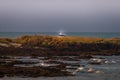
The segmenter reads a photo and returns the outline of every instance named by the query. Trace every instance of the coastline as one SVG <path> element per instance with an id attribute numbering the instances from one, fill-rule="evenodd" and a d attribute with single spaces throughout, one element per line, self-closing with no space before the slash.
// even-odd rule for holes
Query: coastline
<path id="1" fill-rule="evenodd" d="M 93 56 L 97 55 L 106 56 L 116 55 L 120 55 L 120 38 L 99 38 L 85 37 L 65 36 L 55 36 L 41 35 L 37 35 L 33 36 L 23 36 L 16 38 L 12 39 L 8 38 L 0 38 L 0 77 L 9 76 L 7 77 L 12 77 L 16 76 L 21 77 L 48 77 L 67 76 L 75 76 L 76 74 L 78 72 L 81 72 L 81 67 L 83 68 L 84 65 L 84 67 L 89 64 L 92 65 L 99 65 L 106 64 L 106 62 L 110 62 L 112 65 L 114 61 L 107 61 L 103 59 L 105 58 L 98 58 Z M 81 66 L 80 59 L 87 60 L 89 61 L 87 62 L 87 63 Z M 103 61 L 101 62 L 89 62 L 92 58 L 93 60 L 94 58 L 97 60 Z M 87 70 L 88 68 L 88 71 L 85 71 L 85 73 L 89 73 L 89 68 L 90 67 L 86 67 Z M 92 71 L 92 73 L 101 72 L 99 71 Z M 76 70 L 80 70 L 79 71 L 76 72 Z M 67 62 L 69 63 L 64 63 Z"/>

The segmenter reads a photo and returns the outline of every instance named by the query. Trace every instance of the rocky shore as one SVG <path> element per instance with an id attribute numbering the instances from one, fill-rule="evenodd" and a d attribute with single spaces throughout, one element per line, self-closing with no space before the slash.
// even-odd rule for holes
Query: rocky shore
<path id="1" fill-rule="evenodd" d="M 50 57 L 41 57 L 25 56 L 26 57 L 22 56 L 0 56 L 0 77 L 8 76 L 9 77 L 19 76 L 22 77 L 38 77 L 42 76 L 46 77 L 45 76 L 49 77 L 60 76 L 73 76 L 72 72 L 67 71 L 68 67 L 67 69 L 67 66 L 75 66 L 73 67 L 77 66 L 77 67 L 73 69 L 75 69 L 80 66 L 78 63 L 76 63 L 82 58 L 77 56 L 69 57 L 64 57 L 66 56 L 62 57 L 58 56 Z M 66 63 L 63 61 L 77 61 L 77 62 L 73 63 Z M 90 59 L 90 58 L 91 57 L 87 58 Z"/>
<path id="2" fill-rule="evenodd" d="M 11 77 L 16 77 L 14 76 L 19 77 L 48 77 L 65 76 L 74 76 L 78 73 L 84 74 L 85 73 L 98 74 L 102 74 L 106 73 L 102 70 L 99 70 L 99 67 L 98 70 L 93 68 L 95 67 L 95 65 L 98 66 L 111 64 L 116 65 L 117 63 L 117 61 L 108 59 L 106 58 L 101 57 L 97 57 L 93 56 L 95 57 L 90 56 L 85 58 L 80 56 L 58 56 L 48 57 L 44 57 L 36 56 L 38 57 L 28 56 L 0 56 L 0 77 L 6 77 L 4 76 Z M 89 67 L 88 65 L 92 66 L 93 65 L 94 67 Z"/>
<path id="3" fill-rule="evenodd" d="M 96 71 L 90 68 L 85 68 L 85 64 L 94 65 L 100 65 L 108 63 L 115 63 L 115 61 L 109 61 L 102 59 L 104 58 L 94 59 L 95 57 L 92 56 L 99 55 L 105 56 L 116 55 L 120 55 L 120 38 L 111 38 L 107 39 L 99 38 L 77 37 L 61 36 L 51 36 L 41 35 L 37 36 L 24 36 L 12 39 L 4 38 L 0 38 L 0 77 L 8 76 L 9 77 L 17 76 L 24 77 L 34 77 L 45 76 L 49 77 L 58 76 L 74 76 L 78 71 L 85 72 L 104 73 L 100 71 Z M 84 64 L 83 65 L 81 59 L 88 60 L 88 62 Z M 92 62 L 91 60 L 92 58 Z"/>

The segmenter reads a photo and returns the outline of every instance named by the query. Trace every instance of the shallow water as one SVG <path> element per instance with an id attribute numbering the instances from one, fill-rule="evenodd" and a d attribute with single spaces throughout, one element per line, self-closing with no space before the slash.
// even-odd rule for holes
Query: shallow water
<path id="1" fill-rule="evenodd" d="M 92 65 L 87 63 L 90 61 L 89 59 L 87 60 L 82 59 L 82 62 L 79 63 L 82 64 L 80 63 L 84 64 L 85 66 L 85 68 L 92 68 L 96 71 L 100 71 L 105 73 L 97 73 L 93 72 L 95 73 L 80 72 L 76 73 L 76 75 L 74 76 L 60 77 L 39 77 L 35 78 L 29 77 L 27 78 L 23 77 L 25 78 L 19 77 L 5 77 L 0 79 L 1 80 L 120 80 L 120 56 L 94 56 L 100 58 L 102 57 L 103 59 L 104 61 L 104 59 L 109 61 L 110 63 L 103 63 L 102 65 Z M 111 63 L 111 62 L 111 61 L 115 61 L 117 63 Z M 70 62 L 69 60 L 68 64 Z M 78 62 L 77 60 L 76 62 Z M 72 64 L 72 61 L 71 62 Z"/>
<path id="2" fill-rule="evenodd" d="M 31 78 L 27 78 L 13 77 L 9 78 L 11 77 L 5 77 L 0 80 L 120 80 L 120 76 L 118 75 L 113 74 L 107 75 L 109 74 L 104 75 L 98 74 L 100 75 L 96 75 L 84 74 L 85 75 L 82 74 L 81 76 L 67 77 L 43 77 Z"/>

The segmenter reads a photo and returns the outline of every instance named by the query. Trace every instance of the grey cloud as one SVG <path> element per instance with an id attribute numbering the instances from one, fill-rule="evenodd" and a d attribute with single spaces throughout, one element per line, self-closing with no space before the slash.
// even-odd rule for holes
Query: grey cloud
<path id="1" fill-rule="evenodd" d="M 60 29 L 64 29 L 68 31 L 100 31 L 98 32 L 105 31 L 115 31 L 119 32 L 120 30 L 119 28 L 120 24 L 120 13 L 119 8 L 120 10 L 120 4 L 119 6 L 120 1 L 118 0 L 0 0 L 0 31 L 39 31 L 55 31 Z"/>

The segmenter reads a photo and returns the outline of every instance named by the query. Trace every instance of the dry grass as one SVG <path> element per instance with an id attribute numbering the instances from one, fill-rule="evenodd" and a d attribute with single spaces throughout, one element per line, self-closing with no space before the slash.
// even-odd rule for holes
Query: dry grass
<path id="1" fill-rule="evenodd" d="M 5 38 L 0 38 L 0 43 L 8 43 L 12 41 L 11 39 Z"/>
<path id="2" fill-rule="evenodd" d="M 33 54 L 37 55 L 39 54 L 46 55 L 50 55 L 47 53 L 52 53 L 52 55 L 74 55 L 72 54 L 77 55 L 79 55 L 83 53 L 90 54 L 88 53 L 95 54 L 103 54 L 105 55 L 110 53 L 113 54 L 113 53 L 116 54 L 120 54 L 120 38 L 107 38 L 109 39 L 103 38 L 99 38 L 85 37 L 81 37 L 67 36 L 63 37 L 57 36 L 52 36 L 43 35 L 35 36 L 37 35 L 33 36 L 24 36 L 13 39 L 1 38 L 0 39 L 0 43 L 4 43 L 8 45 L 9 47 L 10 43 L 14 43 L 14 44 L 16 43 L 18 47 L 18 43 L 21 46 L 16 48 L 13 44 L 12 47 L 0 49 L 1 54 L 4 53 L 10 53 L 8 54 L 14 53 L 15 55 L 17 54 L 21 55 L 21 53 L 23 54 L 25 53 L 27 55 Z M 0 45 L 1 48 L 4 46 Z M 62 53 L 63 51 L 63 54 Z"/>
<path id="3" fill-rule="evenodd" d="M 86 37 L 82 37 L 68 36 L 63 37 L 59 36 L 52 36 L 42 35 L 36 36 L 37 35 L 33 36 L 22 36 L 15 39 L 1 38 L 0 39 L 0 43 L 7 43 L 12 42 L 19 43 L 25 45 L 37 46 L 44 45 L 48 46 L 49 45 L 60 45 L 65 43 L 70 44 L 78 43 L 76 44 L 83 43 L 89 43 L 87 44 L 91 43 L 95 43 L 93 44 L 98 43 L 107 43 L 120 44 L 120 38 L 110 38 L 104 39 L 106 38 L 100 38 Z"/>
<path id="4" fill-rule="evenodd" d="M 68 36 L 64 37 L 57 37 L 57 38 L 62 40 L 66 42 L 78 42 L 89 43 L 103 41 L 105 39 L 101 38 L 97 38 L 87 37 L 77 37 L 71 36 Z M 55 35 L 54 37 L 56 38 Z"/>

